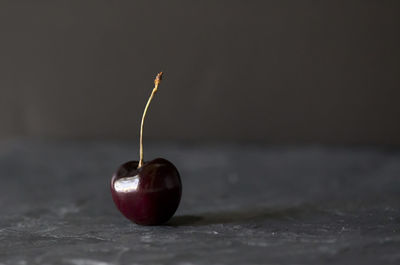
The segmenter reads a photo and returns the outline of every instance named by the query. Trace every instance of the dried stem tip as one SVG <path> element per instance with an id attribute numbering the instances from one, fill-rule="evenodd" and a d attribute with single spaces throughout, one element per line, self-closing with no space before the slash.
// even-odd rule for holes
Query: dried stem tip
<path id="1" fill-rule="evenodd" d="M 160 83 L 162 79 L 163 72 L 159 72 L 161 73 L 158 73 L 154 81 L 155 86 L 158 86 Z"/>

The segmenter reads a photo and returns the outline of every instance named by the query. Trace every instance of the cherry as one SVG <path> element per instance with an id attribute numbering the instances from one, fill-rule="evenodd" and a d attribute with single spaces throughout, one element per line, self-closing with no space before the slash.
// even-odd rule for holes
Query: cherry
<path id="1" fill-rule="evenodd" d="M 173 215 L 177 209 L 181 198 L 182 187 L 179 173 L 174 165 L 166 159 L 158 158 L 146 163 L 142 167 L 138 168 L 139 161 L 131 161 L 123 164 L 113 176 L 111 182 L 112 197 L 117 207 L 125 217 L 138 224 L 145 225 L 159 225 L 169 220 Z"/>
<path id="2" fill-rule="evenodd" d="M 162 158 L 158 158 L 148 162 L 143 163 L 143 127 L 144 121 L 148 107 L 157 90 L 162 76 L 162 72 L 156 76 L 155 82 L 155 86 L 146 105 L 142 118 L 140 133 L 140 160 L 127 162 L 121 165 L 117 171 L 112 177 L 111 182 L 111 191 L 113 200 L 119 210 L 125 217 L 138 224 L 143 225 L 159 225 L 168 221 L 173 215 L 179 206 L 182 190 L 182 186 L 179 173 L 175 166 L 167 160 Z"/>

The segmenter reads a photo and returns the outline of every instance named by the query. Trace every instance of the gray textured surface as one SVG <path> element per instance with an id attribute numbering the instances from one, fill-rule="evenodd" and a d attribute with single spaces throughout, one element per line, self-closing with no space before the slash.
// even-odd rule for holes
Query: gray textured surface
<path id="1" fill-rule="evenodd" d="M 168 225 L 157 227 L 143 227 L 132 224 L 123 218 L 112 203 L 108 187 L 110 176 L 119 164 L 136 156 L 137 146 L 132 144 L 89 142 L 47 142 L 16 141 L 0 143 L 0 264 L 63 264 L 86 265 L 127 264 L 389 264 L 400 264 L 400 152 L 395 150 L 366 148 L 280 147 L 260 147 L 248 145 L 197 145 L 147 144 L 145 151 L 146 157 L 162 156 L 173 161 L 180 170 L 184 186 L 182 202 L 177 214 Z"/>

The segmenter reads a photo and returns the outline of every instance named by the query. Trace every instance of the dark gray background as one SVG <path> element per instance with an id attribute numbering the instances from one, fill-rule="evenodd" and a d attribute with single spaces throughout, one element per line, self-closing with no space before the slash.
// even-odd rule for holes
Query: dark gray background
<path id="1" fill-rule="evenodd" d="M 131 1 L 0 1 L 0 138 L 20 136 L 63 138 L 99 138 L 136 139 L 143 107 L 151 90 L 154 76 L 160 70 L 165 71 L 165 80 L 151 107 L 145 129 L 147 139 L 257 141 L 268 143 L 335 143 L 400 144 L 399 106 L 400 68 L 400 35 L 399 1 Z"/>

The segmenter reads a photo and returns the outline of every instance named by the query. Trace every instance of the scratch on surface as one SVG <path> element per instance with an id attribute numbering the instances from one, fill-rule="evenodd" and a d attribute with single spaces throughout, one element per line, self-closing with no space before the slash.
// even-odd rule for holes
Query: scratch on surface
<path id="1" fill-rule="evenodd" d="M 116 264 L 118 264 L 123 254 L 130 250 L 129 248 L 125 247 L 123 247 L 117 254 L 114 260 Z"/>
<path id="2" fill-rule="evenodd" d="M 69 262 L 70 264 L 77 265 L 114 265 L 113 263 L 109 263 L 107 262 L 94 260 L 88 259 L 70 259 L 65 261 Z"/>
<path id="3" fill-rule="evenodd" d="M 75 235 L 57 234 L 46 233 L 45 236 L 56 239 L 70 239 L 81 240 L 79 241 L 90 239 L 100 241 L 112 241 L 112 240 L 98 236 L 94 235 L 87 234 Z"/>

